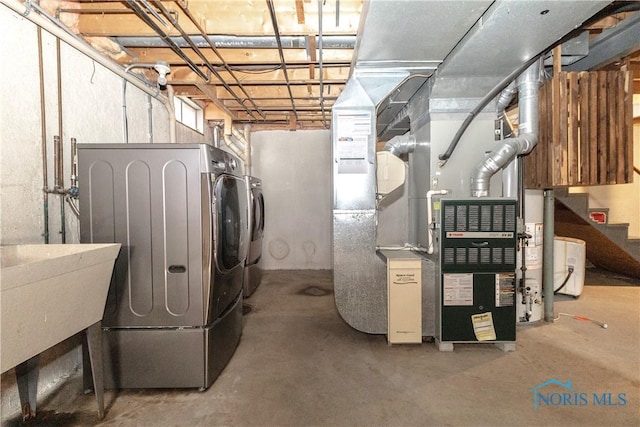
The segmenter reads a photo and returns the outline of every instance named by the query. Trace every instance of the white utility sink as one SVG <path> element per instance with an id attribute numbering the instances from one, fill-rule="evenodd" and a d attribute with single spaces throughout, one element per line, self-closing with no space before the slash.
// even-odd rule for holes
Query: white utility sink
<path id="1" fill-rule="evenodd" d="M 94 324 L 102 319 L 114 263 L 120 248 L 120 244 L 43 244 L 35 245 L 0 246 L 0 340 L 0 371 L 4 372 Z"/>

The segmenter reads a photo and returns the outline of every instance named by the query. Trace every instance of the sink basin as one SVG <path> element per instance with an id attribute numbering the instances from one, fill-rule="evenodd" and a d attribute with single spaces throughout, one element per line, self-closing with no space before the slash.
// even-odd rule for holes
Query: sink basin
<path id="1" fill-rule="evenodd" d="M 0 371 L 4 372 L 94 324 L 102 319 L 114 263 L 120 248 L 120 244 L 81 244 L 21 245 L 0 247 Z"/>

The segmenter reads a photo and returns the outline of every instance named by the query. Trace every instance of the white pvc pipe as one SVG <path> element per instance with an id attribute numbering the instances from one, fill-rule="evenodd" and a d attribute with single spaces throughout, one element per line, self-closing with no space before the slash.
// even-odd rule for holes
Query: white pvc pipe
<path id="1" fill-rule="evenodd" d="M 433 254 L 434 250 L 433 241 L 433 230 L 431 226 L 433 221 L 432 202 L 432 196 L 437 195 L 445 195 L 449 193 L 449 191 L 445 189 L 446 190 L 430 190 L 426 193 L 427 203 L 427 237 L 428 241 L 427 248 L 427 254 Z"/>
<path id="2" fill-rule="evenodd" d="M 245 175 L 251 175 L 251 155 L 250 130 L 250 125 L 245 125 L 243 137 L 244 137 L 244 142 L 245 144 L 244 155 Z"/>
<path id="3" fill-rule="evenodd" d="M 0 0 L 0 3 L 11 9 L 18 14 L 24 17 L 69 45 L 97 62 L 143 91 L 159 100 L 164 102 L 165 96 L 157 94 L 156 88 L 147 85 L 138 79 L 126 73 L 121 66 L 107 57 L 101 54 L 85 41 L 76 36 L 70 34 L 60 27 L 40 14 L 34 12 L 23 3 L 17 0 Z"/>
<path id="4" fill-rule="evenodd" d="M 170 143 L 177 143 L 176 122 L 174 98 L 174 90 L 171 85 L 167 85 L 167 97 L 163 97 L 162 101 L 169 115 L 169 131 Z"/>

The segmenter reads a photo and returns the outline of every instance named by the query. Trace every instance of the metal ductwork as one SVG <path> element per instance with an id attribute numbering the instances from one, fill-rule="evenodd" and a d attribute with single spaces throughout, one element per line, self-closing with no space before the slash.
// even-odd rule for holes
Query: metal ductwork
<path id="1" fill-rule="evenodd" d="M 486 197 L 489 193 L 490 179 L 495 173 L 509 164 L 516 156 L 528 153 L 534 148 L 538 141 L 537 131 L 538 127 L 538 90 L 540 82 L 541 62 L 537 61 L 518 78 L 517 84 L 519 97 L 520 133 L 517 137 L 505 139 L 481 162 L 477 165 L 471 178 L 471 193 L 473 197 Z"/>
<path id="2" fill-rule="evenodd" d="M 408 134 L 403 135 L 395 137 L 387 142 L 384 147 L 384 150 L 389 152 L 397 157 L 398 157 L 402 154 L 406 154 L 411 153 L 415 150 L 417 142 L 415 136 Z"/>

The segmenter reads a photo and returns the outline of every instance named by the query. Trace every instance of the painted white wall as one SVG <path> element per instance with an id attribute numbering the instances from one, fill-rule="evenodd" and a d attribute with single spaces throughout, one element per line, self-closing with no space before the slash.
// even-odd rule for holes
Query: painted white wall
<path id="1" fill-rule="evenodd" d="M 640 238 L 640 175 L 634 174 L 633 183 L 625 184 L 595 186 L 589 187 L 574 187 L 570 188 L 570 193 L 589 193 L 589 206 L 592 208 L 610 208 L 608 223 L 629 223 L 629 237 L 634 238 Z M 640 125 L 636 124 L 633 130 L 634 160 L 633 164 L 637 167 L 640 167 Z M 634 95 L 634 117 L 640 116 L 640 95 Z"/>
<path id="2" fill-rule="evenodd" d="M 263 268 L 267 270 L 280 269 L 332 269 L 331 251 L 332 195 L 331 172 L 331 136 L 328 130 L 308 131 L 264 131 L 251 133 L 252 155 L 252 175 L 262 179 L 265 202 L 265 227 L 263 253 Z"/>
<path id="3" fill-rule="evenodd" d="M 0 5 L 0 26 L 4 37 L 0 47 L 0 58 L 11 58 L 11 65 L 4 64 L 0 69 L 0 245 L 43 243 L 44 237 L 42 148 L 37 38 L 37 30 L 35 24 Z M 118 143 L 123 141 L 122 98 L 122 79 L 104 67 L 62 42 L 61 47 L 62 105 L 62 139 L 64 146 L 64 184 L 67 189 L 70 185 L 70 138 L 75 137 L 79 143 Z M 49 186 L 53 188 L 53 136 L 58 134 L 58 107 L 56 38 L 43 30 L 43 51 L 48 169 Z M 76 336 L 41 354 L 39 393 L 41 397 L 59 381 L 81 365 L 80 337 Z M 147 142 L 149 137 L 148 101 L 147 95 L 129 83 L 127 89 L 127 112 L 130 142 Z M 13 369 L 1 377 L 1 412 L 3 420 L 18 413 L 20 409 Z M 169 116 L 163 104 L 154 98 L 152 104 L 154 142 L 169 142 Z M 50 243 L 60 243 L 60 197 L 50 195 Z M 211 140 L 209 128 L 203 135 L 178 125 L 177 142 L 204 142 Z M 77 243 L 79 239 L 79 224 L 67 207 L 66 216 L 67 243 Z"/>

